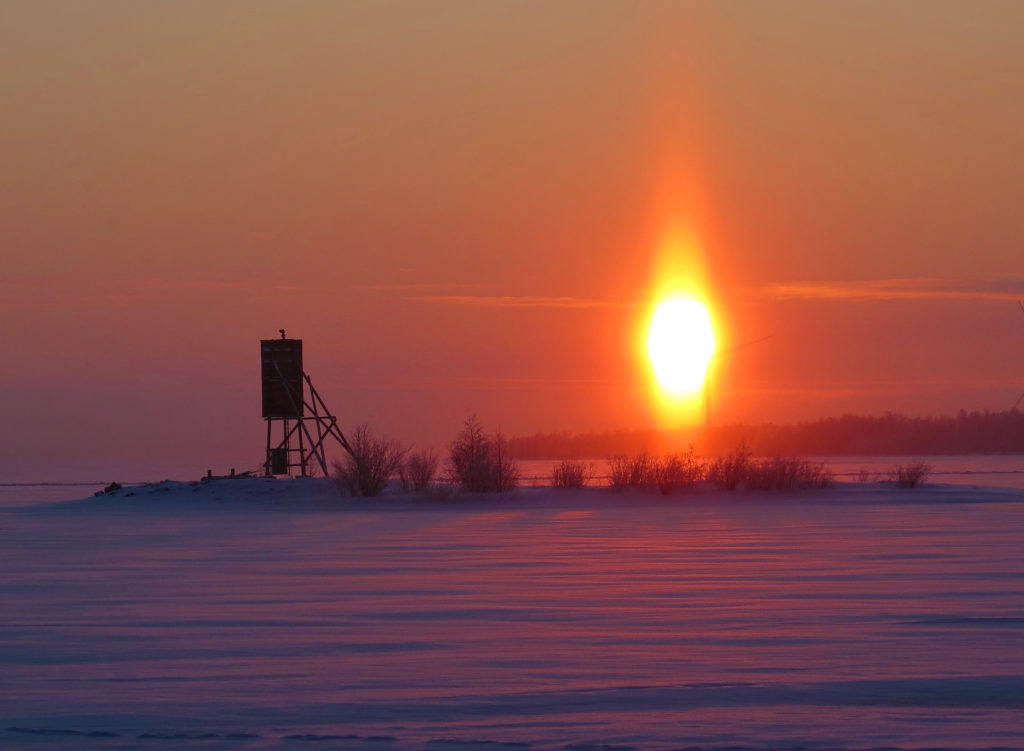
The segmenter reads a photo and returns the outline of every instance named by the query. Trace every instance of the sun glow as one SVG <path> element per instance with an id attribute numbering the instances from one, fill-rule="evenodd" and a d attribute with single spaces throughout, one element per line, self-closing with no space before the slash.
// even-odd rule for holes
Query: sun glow
<path id="1" fill-rule="evenodd" d="M 675 398 L 694 394 L 703 388 L 708 367 L 715 350 L 715 337 L 710 314 L 706 306 L 694 298 L 683 296 L 674 296 L 664 300 L 657 305 L 650 320 L 646 343 L 648 356 L 657 383 L 664 395 Z"/>

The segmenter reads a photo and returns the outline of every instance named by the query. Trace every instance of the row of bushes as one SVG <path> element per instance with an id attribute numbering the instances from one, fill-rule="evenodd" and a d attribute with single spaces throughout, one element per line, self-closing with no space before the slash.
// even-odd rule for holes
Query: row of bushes
<path id="1" fill-rule="evenodd" d="M 709 459 L 698 457 L 692 445 L 686 452 L 668 454 L 658 457 L 645 453 L 632 456 L 617 455 L 609 458 L 608 482 L 613 491 L 621 491 L 631 488 L 650 490 L 656 489 L 663 494 L 688 491 L 706 483 L 724 490 L 735 490 L 740 487 L 755 490 L 792 490 L 829 487 L 834 478 L 824 465 L 793 458 L 755 459 L 744 446 L 724 457 Z M 573 462 L 564 462 L 557 466 L 553 482 L 554 487 L 567 487 L 560 483 L 560 476 L 565 474 L 563 466 Z"/>
<path id="2" fill-rule="evenodd" d="M 873 482 L 878 483 L 890 483 L 902 488 L 913 488 L 925 482 L 932 472 L 932 465 L 919 461 L 906 464 L 899 464 L 889 469 L 874 472 L 862 467 L 856 475 L 857 481 L 863 483 Z"/>
<path id="3" fill-rule="evenodd" d="M 405 491 L 422 492 L 432 488 L 439 477 L 451 486 L 470 492 L 506 492 L 516 488 L 520 480 L 520 467 L 508 457 L 507 442 L 501 434 L 488 435 L 475 415 L 467 419 L 449 449 L 447 461 L 442 472 L 440 457 L 433 451 L 410 452 L 394 441 L 374 436 L 366 425 L 359 426 L 349 437 L 350 452 L 334 463 L 333 478 L 343 493 L 360 496 L 377 496 L 396 475 Z M 704 483 L 728 491 L 739 489 L 777 491 L 828 488 L 835 478 L 824 464 L 783 457 L 756 459 L 744 445 L 725 456 L 712 459 L 697 456 L 694 446 L 685 451 L 657 456 L 647 453 L 611 456 L 608 460 L 608 485 L 617 492 L 629 489 L 657 490 L 663 494 L 691 491 Z M 553 488 L 581 488 L 593 478 L 593 466 L 581 461 L 565 460 L 554 466 L 551 481 Z M 925 480 L 931 467 L 921 462 L 896 467 L 887 478 L 900 487 L 912 488 Z"/>
<path id="4" fill-rule="evenodd" d="M 340 459 L 333 462 L 332 478 L 343 493 L 358 496 L 375 496 L 380 494 L 392 478 L 397 475 L 404 490 L 420 492 L 430 489 L 439 475 L 440 459 L 434 451 L 411 452 L 396 441 L 375 436 L 367 425 L 360 425 L 348 438 L 349 450 Z M 474 414 L 466 420 L 461 431 L 450 445 L 448 459 L 443 475 L 446 482 L 469 492 L 506 492 L 517 488 L 520 477 L 519 466 L 508 458 L 507 443 L 502 434 L 488 435 Z"/>
<path id="5" fill-rule="evenodd" d="M 692 446 L 687 452 L 656 457 L 646 453 L 631 456 L 617 455 L 609 458 L 608 483 L 613 490 L 620 491 L 630 488 L 651 490 L 656 488 L 664 494 L 692 489 L 703 483 L 725 490 L 734 490 L 741 486 L 751 490 L 786 490 L 828 488 L 834 481 L 834 474 L 822 464 L 793 458 L 754 459 L 749 452 L 739 449 L 726 457 L 710 460 L 698 458 Z M 901 488 L 913 488 L 925 482 L 932 469 L 927 462 L 912 462 L 872 475 L 863 469 L 858 478 L 860 482 L 889 482 Z M 553 467 L 552 486 L 556 488 L 582 488 L 594 477 L 593 466 L 582 461 L 564 460 Z"/>

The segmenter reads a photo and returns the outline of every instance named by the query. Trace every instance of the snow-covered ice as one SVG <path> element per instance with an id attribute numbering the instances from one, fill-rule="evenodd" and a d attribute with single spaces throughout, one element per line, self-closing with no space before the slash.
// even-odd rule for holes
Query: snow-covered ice
<path id="1" fill-rule="evenodd" d="M 339 499 L 329 482 L 250 480 L 160 484 L 127 489 L 117 495 L 0 511 L 0 749 L 152 749 L 307 748 L 456 750 L 518 748 L 595 750 L 743 746 L 761 748 L 1024 747 L 1024 491 L 932 485 L 906 492 L 882 485 L 844 485 L 832 491 L 794 494 L 724 493 L 676 496 L 526 488 L 511 495 L 434 500 L 394 493 L 378 499 Z"/>

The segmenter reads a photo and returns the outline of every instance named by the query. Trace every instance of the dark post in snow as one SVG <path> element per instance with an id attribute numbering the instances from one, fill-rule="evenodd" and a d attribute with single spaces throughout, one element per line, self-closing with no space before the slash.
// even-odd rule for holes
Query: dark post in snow
<path id="1" fill-rule="evenodd" d="M 343 449 L 351 453 L 351 448 L 337 425 L 337 419 L 328 409 L 303 368 L 301 339 L 287 339 L 282 328 L 279 339 L 261 340 L 262 415 L 267 425 L 267 437 L 264 470 L 266 476 L 290 474 L 297 467 L 300 475 L 305 477 L 312 461 L 317 463 L 326 477 L 327 468 L 324 444 L 328 437 L 337 440 Z"/>

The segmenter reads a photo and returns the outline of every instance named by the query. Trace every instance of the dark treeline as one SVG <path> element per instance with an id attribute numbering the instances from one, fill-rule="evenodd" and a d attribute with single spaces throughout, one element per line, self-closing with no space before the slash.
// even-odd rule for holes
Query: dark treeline
<path id="1" fill-rule="evenodd" d="M 880 416 L 843 416 L 785 425 L 767 424 L 758 426 L 734 425 L 670 432 L 639 430 L 584 434 L 557 433 L 515 437 L 508 441 L 511 456 L 521 459 L 562 459 L 601 458 L 618 454 L 659 453 L 678 449 L 692 443 L 703 455 L 723 455 L 744 444 L 756 455 L 766 456 L 863 455 L 936 455 L 1024 453 L 1024 412 L 1012 410 L 1007 412 L 961 412 L 955 416 L 913 418 L 891 413 Z"/>

